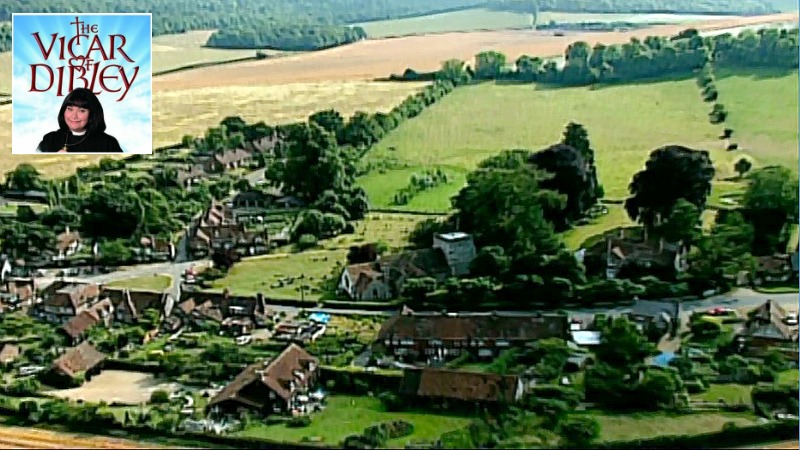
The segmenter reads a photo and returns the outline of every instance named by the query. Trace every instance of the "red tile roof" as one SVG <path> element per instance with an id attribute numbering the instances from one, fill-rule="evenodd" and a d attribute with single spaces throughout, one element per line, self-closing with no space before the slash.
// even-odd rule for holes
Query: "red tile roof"
<path id="1" fill-rule="evenodd" d="M 89 343 L 85 341 L 79 345 L 70 349 L 56 360 L 53 364 L 53 369 L 60 372 L 65 375 L 73 377 L 77 374 L 91 369 L 95 367 L 105 359 L 105 355 L 97 350 Z"/>

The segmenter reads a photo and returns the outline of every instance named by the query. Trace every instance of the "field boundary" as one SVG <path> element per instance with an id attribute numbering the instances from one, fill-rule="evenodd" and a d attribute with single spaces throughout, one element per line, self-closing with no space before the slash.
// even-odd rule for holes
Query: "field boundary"
<path id="1" fill-rule="evenodd" d="M 269 57 L 250 56 L 248 57 L 244 57 L 227 60 L 196 63 L 165 70 L 153 72 L 152 76 L 154 77 L 185 71 L 202 68 L 242 62 L 252 61 L 264 59 L 269 59 Z M 251 49 L 255 52 L 258 49 Z"/>

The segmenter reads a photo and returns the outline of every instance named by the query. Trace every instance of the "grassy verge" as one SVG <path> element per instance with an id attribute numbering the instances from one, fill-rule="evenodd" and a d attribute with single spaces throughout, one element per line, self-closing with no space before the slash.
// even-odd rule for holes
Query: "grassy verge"
<path id="1" fill-rule="evenodd" d="M 145 276 L 116 281 L 106 284 L 110 287 L 124 288 L 134 290 L 143 290 L 162 291 L 167 289 L 171 286 L 173 281 L 171 276 L 165 275 L 155 275 L 151 276 Z"/>

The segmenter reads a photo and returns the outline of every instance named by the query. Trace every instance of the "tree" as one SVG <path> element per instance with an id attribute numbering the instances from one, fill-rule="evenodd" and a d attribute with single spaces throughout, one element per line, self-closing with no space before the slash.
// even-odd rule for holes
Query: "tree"
<path id="1" fill-rule="evenodd" d="M 689 256 L 689 274 L 700 289 L 713 289 L 724 285 L 726 277 L 733 277 L 741 271 L 748 271 L 753 268 L 755 263 L 751 255 L 754 239 L 754 229 L 751 223 L 746 222 L 741 212 L 736 211 L 727 213 L 719 212 L 716 223 L 708 235 L 701 238 L 696 244 L 696 248 Z"/>
<path id="2" fill-rule="evenodd" d="M 701 212 L 699 208 L 686 200 L 681 198 L 675 204 L 672 210 L 659 227 L 657 233 L 669 242 L 677 242 L 682 241 L 686 244 L 690 244 L 698 239 L 701 233 Z"/>
<path id="3" fill-rule="evenodd" d="M 475 77 L 479 79 L 496 79 L 502 72 L 506 65 L 506 56 L 500 52 L 494 51 L 485 51 L 477 54 L 475 58 Z"/>
<path id="4" fill-rule="evenodd" d="M 611 325 L 602 330 L 601 344 L 597 346 L 595 353 L 598 360 L 620 369 L 626 373 L 634 373 L 643 363 L 645 358 L 654 354 L 655 348 L 635 325 L 626 318 L 620 317 L 614 320 Z"/>
<path id="5" fill-rule="evenodd" d="M 573 416 L 565 419 L 560 422 L 558 428 L 559 433 L 564 441 L 571 446 L 586 446 L 590 444 L 599 437 L 601 429 L 599 424 L 596 419 L 590 416 Z"/>
<path id="6" fill-rule="evenodd" d="M 448 81 L 452 82 L 455 86 L 466 84 L 470 82 L 472 78 L 463 61 L 455 59 L 444 61 L 440 70 L 436 75 L 436 80 Z"/>
<path id="7" fill-rule="evenodd" d="M 552 191 L 540 188 L 540 183 L 547 179 L 547 175 L 526 163 L 515 169 L 503 169 L 494 167 L 496 160 L 491 158 L 479 165 L 478 169 L 467 176 L 467 184 L 453 200 L 453 206 L 458 210 L 457 216 L 463 230 L 473 234 L 479 246 L 497 245 L 503 247 L 508 255 L 512 257 L 532 251 L 542 254 L 553 254 L 559 250 L 563 244 L 555 233 L 553 225 L 545 218 L 545 208 L 552 210 L 565 203 L 564 196 Z M 504 159 L 505 163 L 512 161 Z"/>
<path id="8" fill-rule="evenodd" d="M 647 230 L 652 230 L 661 224 L 670 213 L 679 199 L 683 199 L 702 210 L 711 191 L 711 184 L 715 171 L 707 151 L 693 150 L 682 146 L 670 145 L 658 149 L 652 152 L 643 170 L 635 174 L 629 186 L 631 196 L 625 200 L 625 208 L 630 218 L 643 224 Z"/>
<path id="9" fill-rule="evenodd" d="M 166 391 L 162 390 L 156 390 L 151 393 L 150 400 L 150 404 L 164 404 L 169 402 L 169 395 Z"/>
<path id="10" fill-rule="evenodd" d="M 132 260 L 133 254 L 129 247 L 121 240 L 103 241 L 98 247 L 101 263 L 112 266 L 122 265 Z"/>
<path id="11" fill-rule="evenodd" d="M 671 371 L 655 370 L 651 369 L 645 371 L 641 381 L 636 390 L 636 394 L 633 398 L 642 408 L 654 410 L 662 408 L 668 408 L 674 406 L 677 393 L 682 390 L 682 383 L 677 374 Z"/>
<path id="12" fill-rule="evenodd" d="M 470 275 L 477 277 L 488 276 L 498 278 L 506 274 L 510 267 L 510 258 L 505 255 L 505 250 L 499 246 L 488 246 L 481 249 L 471 263 L 470 268 Z"/>
<path id="13" fill-rule="evenodd" d="M 339 112 L 333 109 L 327 109 L 329 110 L 320 111 L 311 115 L 308 119 L 310 123 L 314 123 L 339 138 L 341 137 L 345 127 L 345 123 L 344 119 Z"/>
<path id="14" fill-rule="evenodd" d="M 6 178 L 5 187 L 9 190 L 18 190 L 23 191 L 40 189 L 42 186 L 41 174 L 34 166 L 28 163 L 23 163 L 18 165 L 15 169 L 6 173 Z"/>
<path id="15" fill-rule="evenodd" d="M 741 178 L 752 168 L 752 164 L 749 160 L 745 158 L 741 158 L 735 163 L 734 167 L 735 171 L 739 174 L 739 178 Z"/>
<path id="16" fill-rule="evenodd" d="M 742 204 L 744 211 L 745 218 L 753 224 L 754 231 L 753 254 L 758 255 L 767 255 L 777 252 L 785 252 L 790 235 L 790 225 L 798 222 L 798 177 L 785 167 L 766 167 L 751 173 L 747 189 L 744 195 Z"/>

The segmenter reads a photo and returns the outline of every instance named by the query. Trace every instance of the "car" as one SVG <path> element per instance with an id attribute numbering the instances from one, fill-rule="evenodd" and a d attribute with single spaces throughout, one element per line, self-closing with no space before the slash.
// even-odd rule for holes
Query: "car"
<path id="1" fill-rule="evenodd" d="M 792 313 L 787 315 L 784 321 L 786 325 L 794 326 L 798 325 L 798 316 L 796 313 Z"/>

